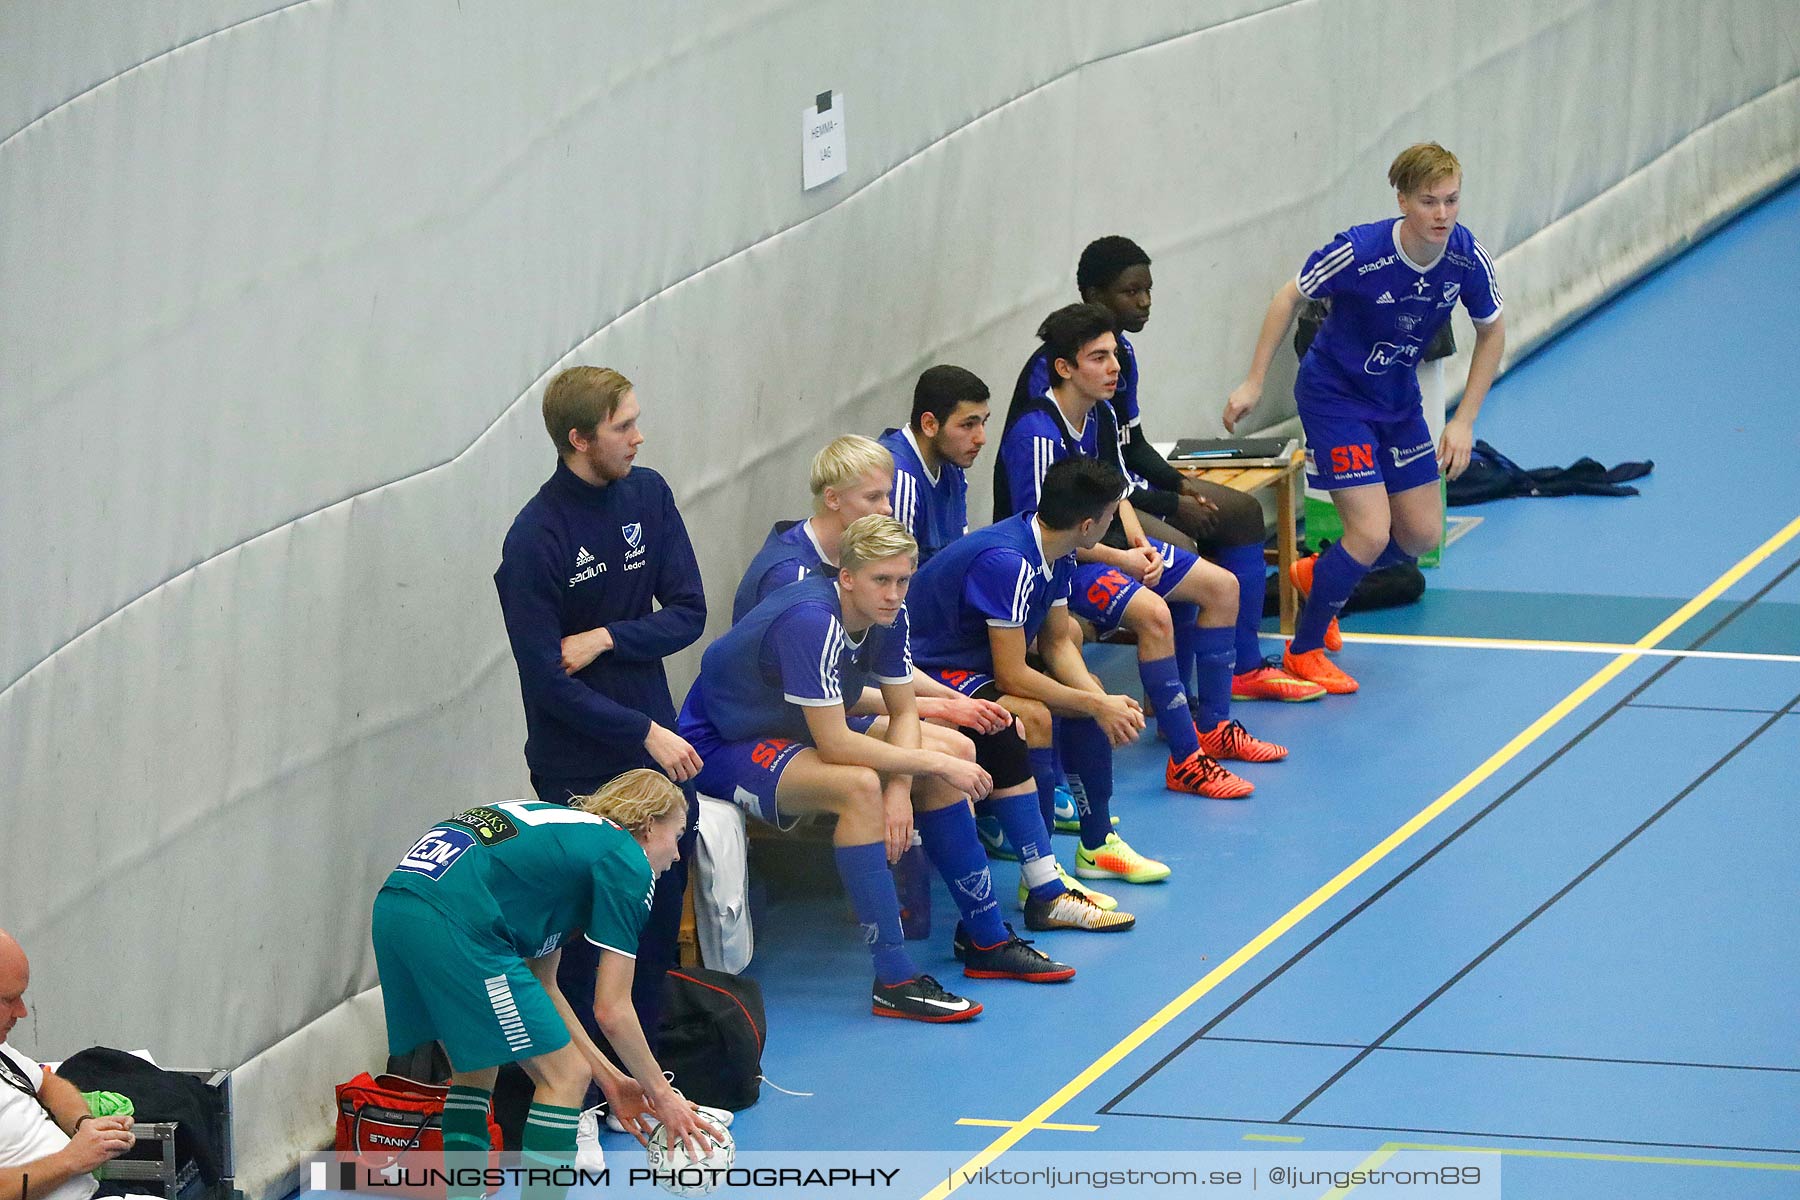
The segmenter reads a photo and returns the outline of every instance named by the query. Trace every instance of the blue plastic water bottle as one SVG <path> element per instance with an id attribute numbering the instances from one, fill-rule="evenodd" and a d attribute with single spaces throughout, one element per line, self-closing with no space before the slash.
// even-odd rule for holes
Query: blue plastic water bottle
<path id="1" fill-rule="evenodd" d="M 893 868 L 896 889 L 901 909 L 901 921 L 904 937 L 909 940 L 929 939 L 931 931 L 931 866 L 923 849 L 919 833 L 915 829 L 910 846 Z"/>

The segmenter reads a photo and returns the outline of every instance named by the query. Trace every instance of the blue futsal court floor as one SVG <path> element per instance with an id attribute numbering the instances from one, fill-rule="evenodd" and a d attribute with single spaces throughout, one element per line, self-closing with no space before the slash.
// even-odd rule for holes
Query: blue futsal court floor
<path id="1" fill-rule="evenodd" d="M 1126 935 L 1046 934 L 1039 944 L 1081 971 L 1062 986 L 964 981 L 948 950 L 955 909 L 939 885 L 933 940 L 911 943 L 924 968 L 987 1005 L 975 1023 L 938 1028 L 867 1016 L 868 960 L 838 896 L 774 899 L 762 911 L 753 966 L 769 1005 L 768 1078 L 808 1098 L 770 1090 L 736 1121 L 739 1149 L 952 1150 L 974 1165 L 1039 1151 L 1347 1151 L 1372 1164 L 1412 1147 L 1474 1148 L 1501 1165 L 1508 1199 L 1800 1195 L 1800 963 L 1791 939 L 1800 904 L 1800 427 L 1791 348 L 1800 344 L 1800 187 L 1791 185 L 1573 328 L 1500 381 L 1478 433 L 1525 466 L 1654 458 L 1640 498 L 1513 499 L 1457 512 L 1485 520 L 1449 549 L 1420 605 L 1347 619 L 1343 661 L 1363 691 L 1306 705 L 1239 704 L 1237 716 L 1293 751 L 1288 763 L 1243 767 L 1258 793 L 1239 804 L 1178 797 L 1161 789 L 1162 746 L 1150 736 L 1120 755 L 1117 812 L 1130 842 L 1175 868 L 1168 884 L 1112 889 L 1140 923 Z M 1093 658 L 1114 685 L 1135 687 L 1129 652 L 1103 647 Z M 1017 868 L 995 863 L 996 882 L 1011 909 Z"/>

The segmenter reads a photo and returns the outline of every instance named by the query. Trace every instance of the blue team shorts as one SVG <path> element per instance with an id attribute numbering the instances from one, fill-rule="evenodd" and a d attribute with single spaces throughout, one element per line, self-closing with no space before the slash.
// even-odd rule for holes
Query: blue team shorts
<path id="1" fill-rule="evenodd" d="M 999 694 L 997 682 L 992 674 L 971 669 L 926 667 L 915 663 L 915 667 L 936 681 L 968 697 L 980 699 L 995 700 Z"/>
<path id="2" fill-rule="evenodd" d="M 391 1054 L 402 1055 L 427 1041 L 440 1041 L 455 1071 L 473 1071 L 547 1054 L 567 1044 L 571 1036 L 548 995 L 518 952 L 491 937 L 477 937 L 419 896 L 403 890 L 383 888 L 373 906 L 372 931 Z"/>
<path id="3" fill-rule="evenodd" d="M 1128 602 L 1144 586 L 1115 568 L 1095 563 L 1085 563 L 1077 566 L 1073 579 L 1069 606 L 1072 613 L 1089 621 L 1102 636 L 1120 625 Z M 1164 565 L 1163 573 L 1152 590 L 1165 598 L 1192 572 L 1198 560 L 1197 556 L 1171 544 L 1150 538 L 1150 544 L 1161 553 Z"/>
<path id="4" fill-rule="evenodd" d="M 1384 421 L 1339 412 L 1321 411 L 1303 402 L 1298 408 L 1306 438 L 1306 474 L 1308 487 L 1324 491 L 1382 483 L 1390 495 L 1437 482 L 1439 475 L 1434 440 L 1420 408 L 1406 416 Z"/>
<path id="5" fill-rule="evenodd" d="M 807 741 L 778 737 L 726 741 L 710 729 L 686 728 L 682 732 L 702 760 L 702 769 L 692 782 L 699 793 L 737 804 L 748 812 L 784 831 L 793 827 L 795 820 L 781 821 L 775 799 L 781 775 L 799 752 L 810 747 Z"/>

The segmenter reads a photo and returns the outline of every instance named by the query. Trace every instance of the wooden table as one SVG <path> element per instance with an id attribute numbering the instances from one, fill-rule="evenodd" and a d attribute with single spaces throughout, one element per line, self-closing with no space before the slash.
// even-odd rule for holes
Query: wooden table
<path id="1" fill-rule="evenodd" d="M 1297 449 L 1286 466 L 1241 468 L 1220 467 L 1212 468 L 1178 467 L 1184 475 L 1250 494 L 1274 487 L 1277 501 L 1277 548 L 1271 557 L 1277 566 L 1278 589 L 1280 600 L 1280 631 L 1285 634 L 1292 634 L 1298 609 L 1298 597 L 1289 571 L 1296 557 L 1297 517 L 1303 483 L 1304 451 Z"/>

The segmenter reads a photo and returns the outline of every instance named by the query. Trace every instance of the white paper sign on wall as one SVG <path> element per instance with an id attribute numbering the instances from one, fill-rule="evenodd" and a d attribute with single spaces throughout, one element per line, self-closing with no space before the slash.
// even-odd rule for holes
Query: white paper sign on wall
<path id="1" fill-rule="evenodd" d="M 803 158 L 803 190 L 810 190 L 842 175 L 847 167 L 844 99 L 841 93 L 829 91 L 818 95 L 813 106 L 803 112 L 802 150 Z"/>

